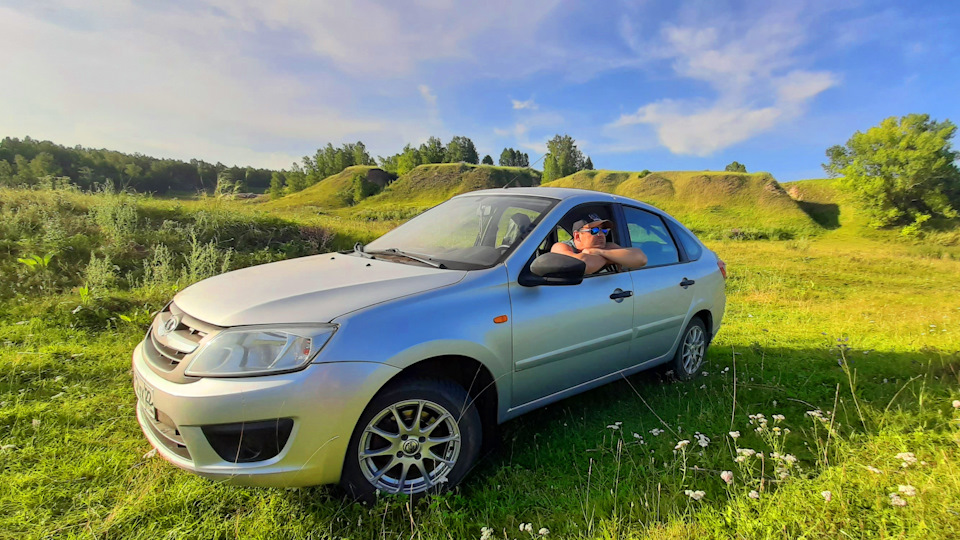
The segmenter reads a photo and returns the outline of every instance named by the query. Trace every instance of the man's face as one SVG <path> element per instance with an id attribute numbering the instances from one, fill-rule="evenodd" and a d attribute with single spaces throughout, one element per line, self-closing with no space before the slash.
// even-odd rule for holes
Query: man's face
<path id="1" fill-rule="evenodd" d="M 589 229 L 597 228 L 601 228 L 601 225 L 609 227 L 609 225 L 601 221 L 584 225 L 581 229 L 574 231 L 573 237 L 575 246 L 580 250 L 588 248 L 604 248 L 606 243 L 606 235 L 600 232 L 594 236 Z"/>

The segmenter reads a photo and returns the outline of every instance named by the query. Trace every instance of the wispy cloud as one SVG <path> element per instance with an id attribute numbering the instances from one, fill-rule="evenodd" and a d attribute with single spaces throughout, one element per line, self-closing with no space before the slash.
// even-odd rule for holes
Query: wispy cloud
<path id="1" fill-rule="evenodd" d="M 429 86 L 422 84 L 418 86 L 419 92 L 428 106 L 433 107 L 437 106 L 437 96 L 431 90 Z"/>
<path id="2" fill-rule="evenodd" d="M 705 82 L 715 91 L 715 98 L 710 101 L 702 99 L 661 99 L 639 107 L 635 113 L 623 114 L 607 127 L 616 128 L 641 124 L 651 126 L 656 132 L 661 144 L 676 154 L 705 156 L 755 136 L 802 115 L 811 99 L 839 82 L 839 77 L 833 72 L 798 70 L 795 52 L 806 40 L 805 21 L 796 11 L 769 9 L 753 20 L 739 21 L 709 19 L 709 22 L 691 21 L 683 25 L 666 24 L 659 33 L 665 45 L 657 53 L 669 62 L 675 74 L 683 78 Z M 629 25 L 622 25 L 622 31 L 629 31 Z M 637 39 L 630 36 L 631 43 Z"/>
<path id="3" fill-rule="evenodd" d="M 538 109 L 538 105 L 534 101 L 532 98 L 526 101 L 515 100 L 511 99 L 512 105 L 513 110 L 522 110 L 526 109 L 530 110 L 534 110 Z"/>

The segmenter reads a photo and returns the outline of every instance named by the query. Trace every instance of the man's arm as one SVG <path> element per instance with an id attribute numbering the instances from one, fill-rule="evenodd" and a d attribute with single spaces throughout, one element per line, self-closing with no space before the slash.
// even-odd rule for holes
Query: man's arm
<path id="1" fill-rule="evenodd" d="M 637 269 L 646 265 L 648 261 L 647 257 L 639 247 L 624 248 L 612 243 L 605 248 L 588 248 L 583 250 L 583 253 L 594 256 L 600 256 L 610 263 L 618 264 L 627 269 Z"/>
<path id="2" fill-rule="evenodd" d="M 598 254 L 587 254 L 586 251 L 579 253 L 575 253 L 571 247 L 561 242 L 557 242 L 551 248 L 551 252 L 566 255 L 583 261 L 586 265 L 586 274 L 591 274 L 595 273 L 609 263 L 604 257 Z"/>

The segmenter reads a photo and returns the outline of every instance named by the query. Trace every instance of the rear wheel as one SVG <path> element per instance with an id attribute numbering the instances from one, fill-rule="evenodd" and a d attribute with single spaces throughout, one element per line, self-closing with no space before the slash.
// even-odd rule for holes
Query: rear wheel
<path id="1" fill-rule="evenodd" d="M 374 398 L 360 419 L 352 436 L 340 483 L 350 495 L 363 500 L 372 500 L 378 491 L 386 493 L 416 495 L 450 489 L 459 483 L 477 459 L 482 440 L 481 417 L 464 389 L 451 381 L 427 379 L 409 379 L 395 384 Z"/>
<path id="2" fill-rule="evenodd" d="M 676 377 L 681 380 L 689 380 L 695 377 L 703 366 L 708 342 L 706 329 L 704 323 L 699 317 L 695 317 L 689 323 L 685 329 L 671 366 Z"/>

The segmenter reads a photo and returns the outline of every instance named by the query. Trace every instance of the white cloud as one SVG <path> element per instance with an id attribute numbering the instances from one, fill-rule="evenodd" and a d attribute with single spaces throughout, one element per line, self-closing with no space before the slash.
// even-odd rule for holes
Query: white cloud
<path id="1" fill-rule="evenodd" d="M 431 107 L 435 107 L 437 103 L 437 96 L 431 90 L 429 86 L 422 84 L 418 86 L 418 89 L 425 102 Z"/>
<path id="2" fill-rule="evenodd" d="M 526 109 L 530 110 L 534 110 L 538 109 L 538 105 L 534 101 L 532 98 L 526 101 L 515 100 L 511 99 L 512 105 L 513 110 L 522 110 Z"/>
<path id="3" fill-rule="evenodd" d="M 693 20 L 682 25 L 666 24 L 661 28 L 662 46 L 653 54 L 671 62 L 672 70 L 680 77 L 706 82 L 717 94 L 712 103 L 699 99 L 662 99 L 639 107 L 635 113 L 624 114 L 606 127 L 615 128 L 637 125 L 649 125 L 654 129 L 661 144 L 676 154 L 705 156 L 748 139 L 801 116 L 812 98 L 839 83 L 839 77 L 831 72 L 791 69 L 798 61 L 794 53 L 806 40 L 805 21 L 793 7 L 783 11 L 769 9 L 751 20 L 735 21 L 703 16 L 705 22 Z M 628 42 L 637 47 L 635 36 L 630 36 Z M 623 32 L 630 31 L 629 25 L 620 25 Z"/>

